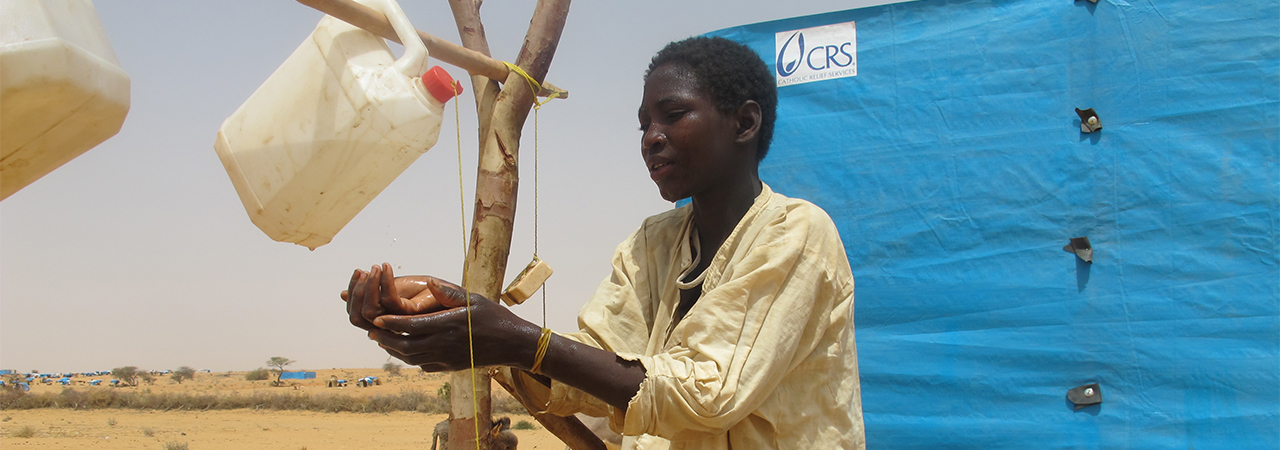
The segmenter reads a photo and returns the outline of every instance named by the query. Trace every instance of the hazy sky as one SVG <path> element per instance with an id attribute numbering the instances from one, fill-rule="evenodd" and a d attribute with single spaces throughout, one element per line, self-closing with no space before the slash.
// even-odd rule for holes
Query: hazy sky
<path id="1" fill-rule="evenodd" d="M 459 216 L 457 150 L 453 108 L 449 104 L 439 143 L 404 173 L 325 246 L 315 250 L 271 240 L 251 223 L 212 147 L 219 126 L 311 32 L 322 14 L 289 0 L 185 1 L 99 0 L 96 9 L 132 86 L 130 112 L 119 134 L 0 203 L 0 368 L 44 372 L 104 370 L 127 365 L 156 370 L 186 366 L 217 371 L 253 369 L 275 355 L 297 360 L 292 368 L 379 367 L 388 356 L 347 322 L 339 293 L 353 269 L 387 261 L 401 274 L 432 274 L 457 281 L 465 249 Z M 667 42 L 726 27 L 887 3 L 881 0 L 785 2 L 781 1 L 575 1 L 547 80 L 571 91 L 571 98 L 544 106 L 540 120 L 540 256 L 557 271 L 548 283 L 548 325 L 559 332 L 576 330 L 576 311 L 608 272 L 611 252 L 645 217 L 672 207 L 659 197 L 639 159 L 636 112 L 648 59 Z M 527 28 L 534 1 L 489 1 L 481 11 L 494 57 L 513 61 Z M 520 201 L 508 278 L 523 267 L 533 250 L 532 115 L 522 143 Z M 402 7 L 417 28 L 458 43 L 457 34 L 446 0 L 401 0 Z M 460 109 L 467 215 L 472 209 L 476 153 L 474 108 L 468 81 Z M 541 322 L 540 295 L 514 310 L 531 321 Z M 464 70 L 445 65 L 454 78 L 465 78 Z"/>

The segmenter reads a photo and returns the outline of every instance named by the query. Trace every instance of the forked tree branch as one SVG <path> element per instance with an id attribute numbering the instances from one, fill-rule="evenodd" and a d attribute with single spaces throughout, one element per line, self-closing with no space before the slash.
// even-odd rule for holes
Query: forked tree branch
<path id="1" fill-rule="evenodd" d="M 472 233 L 467 259 L 467 271 L 464 281 L 470 290 L 492 298 L 499 296 L 509 254 L 518 192 L 518 153 L 521 131 L 535 97 L 526 80 L 513 70 L 506 78 L 500 91 L 495 81 L 481 75 L 472 75 L 472 81 L 479 122 L 481 145 Z M 516 63 L 541 85 L 550 66 L 567 17 L 570 0 L 540 0 L 537 6 Z M 464 47 L 489 56 L 488 45 L 479 13 L 480 0 L 449 0 Z M 534 416 L 545 427 L 574 450 L 604 450 L 604 444 L 575 418 L 544 414 Z M 465 379 L 455 373 L 456 386 L 470 385 L 470 380 L 475 377 L 478 397 L 488 400 L 489 375 L 460 373 Z M 502 383 L 530 412 L 537 409 L 520 390 L 509 384 Z M 473 439 L 463 439 L 449 445 L 454 449 L 474 448 Z M 474 436 L 472 424 L 454 423 L 464 436 Z M 489 422 L 488 406 L 482 406 L 479 416 L 482 422 Z M 459 405 L 468 410 L 470 405 Z M 451 434 L 458 435 L 451 427 Z"/>

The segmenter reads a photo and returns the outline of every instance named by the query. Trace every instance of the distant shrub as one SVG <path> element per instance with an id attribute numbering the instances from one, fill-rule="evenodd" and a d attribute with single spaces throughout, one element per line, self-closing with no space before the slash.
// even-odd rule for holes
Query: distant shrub
<path id="1" fill-rule="evenodd" d="M 526 420 L 521 420 L 515 424 L 512 428 L 518 430 L 532 430 L 536 429 L 533 423 Z"/>
<path id="2" fill-rule="evenodd" d="M 166 442 L 164 445 L 164 450 L 188 450 L 188 443 Z"/>
<path id="3" fill-rule="evenodd" d="M 155 433 L 154 429 L 148 428 L 144 428 L 142 431 L 145 436 L 150 437 L 154 437 Z"/>
<path id="4" fill-rule="evenodd" d="M 249 381 L 257 381 L 266 380 L 270 378 L 270 371 L 264 368 L 258 368 L 253 370 L 246 373 L 245 379 Z"/>
<path id="5" fill-rule="evenodd" d="M 6 386 L 7 387 L 14 390 L 22 390 L 19 384 L 24 379 L 22 375 L 14 374 L 9 374 L 11 375 L 6 375 L 1 378 L 0 379 L 4 381 Z"/>
<path id="6" fill-rule="evenodd" d="M 391 376 L 396 376 L 400 375 L 402 365 L 398 363 L 389 361 L 382 366 L 383 370 L 387 372 Z"/>
<path id="7" fill-rule="evenodd" d="M 25 426 L 13 432 L 12 436 L 19 438 L 32 438 L 35 434 L 35 430 L 30 426 Z"/>
<path id="8" fill-rule="evenodd" d="M 193 380 L 195 375 L 195 371 L 193 368 L 186 366 L 182 366 L 175 370 L 171 374 L 171 379 L 180 384 L 181 384 L 183 380 Z"/>

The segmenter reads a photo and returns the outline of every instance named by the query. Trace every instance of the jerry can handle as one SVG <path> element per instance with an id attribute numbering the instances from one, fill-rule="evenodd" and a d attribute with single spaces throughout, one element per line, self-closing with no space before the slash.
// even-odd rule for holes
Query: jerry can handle
<path id="1" fill-rule="evenodd" d="M 394 67 L 400 73 L 411 78 L 420 76 L 426 71 L 428 51 L 416 30 L 395 0 L 357 0 L 357 1 L 383 13 L 386 17 L 402 43 L 405 50 L 402 56 L 394 62 Z"/>

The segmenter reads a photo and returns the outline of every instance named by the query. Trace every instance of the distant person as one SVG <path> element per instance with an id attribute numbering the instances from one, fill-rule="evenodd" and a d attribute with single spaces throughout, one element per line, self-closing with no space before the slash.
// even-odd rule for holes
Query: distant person
<path id="1" fill-rule="evenodd" d="M 670 202 L 689 197 L 692 203 L 649 218 L 615 250 L 612 273 L 579 313 L 579 332 L 543 338 L 543 330 L 489 300 L 473 294 L 472 317 L 476 366 L 506 366 L 535 372 L 544 389 L 547 413 L 565 416 L 580 412 L 611 419 L 612 428 L 624 434 L 623 448 L 651 449 L 860 449 L 865 447 L 854 336 L 854 279 L 833 220 L 816 205 L 776 193 L 760 181 L 757 168 L 769 149 L 778 95 L 769 69 L 751 49 L 726 39 L 701 37 L 670 43 L 654 57 L 645 76 L 644 94 L 639 109 L 642 158 L 662 197 Z M 351 322 L 367 331 L 391 355 L 431 372 L 468 369 L 468 328 L 464 294 L 457 286 L 429 277 L 394 277 L 389 263 L 354 273 L 345 295 Z"/>

